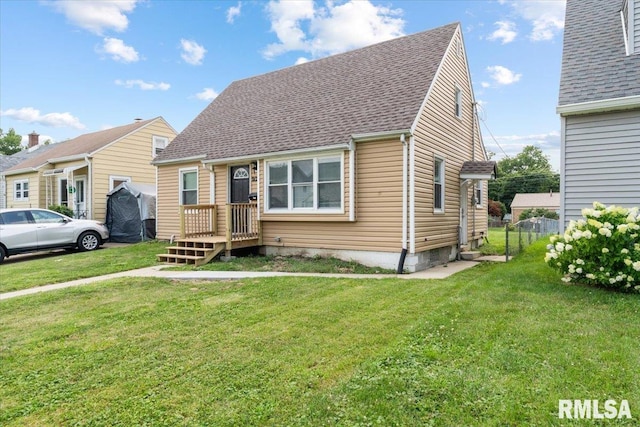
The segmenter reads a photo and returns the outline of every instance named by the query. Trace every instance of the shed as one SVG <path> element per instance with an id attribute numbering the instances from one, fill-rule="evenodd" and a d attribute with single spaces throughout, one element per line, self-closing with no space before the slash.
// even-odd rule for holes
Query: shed
<path id="1" fill-rule="evenodd" d="M 152 185 L 123 182 L 107 194 L 107 203 L 106 224 L 110 233 L 110 240 L 114 242 L 133 243 L 155 238 L 156 216 L 156 188 Z"/>

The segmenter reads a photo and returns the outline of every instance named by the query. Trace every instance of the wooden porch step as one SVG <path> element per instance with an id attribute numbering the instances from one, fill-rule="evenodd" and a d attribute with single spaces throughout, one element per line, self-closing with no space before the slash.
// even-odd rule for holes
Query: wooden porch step
<path id="1" fill-rule="evenodd" d="M 225 249 L 226 246 L 223 238 L 222 241 L 217 235 L 210 238 L 203 238 L 181 239 L 174 241 L 175 245 L 166 247 L 168 253 L 162 254 L 157 254 L 158 261 L 161 262 L 176 264 L 192 264 L 198 266 L 208 263 L 216 256 Z"/>

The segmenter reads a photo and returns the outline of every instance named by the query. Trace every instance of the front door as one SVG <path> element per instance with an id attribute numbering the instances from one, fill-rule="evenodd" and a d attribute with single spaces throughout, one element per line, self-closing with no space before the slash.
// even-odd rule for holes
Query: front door
<path id="1" fill-rule="evenodd" d="M 79 177 L 75 179 L 74 186 L 75 190 L 74 194 L 75 202 L 74 210 L 76 218 L 87 218 L 86 203 L 86 177 Z"/>
<path id="2" fill-rule="evenodd" d="M 233 166 L 230 170 L 231 181 L 230 190 L 230 203 L 248 203 L 249 201 L 250 176 L 249 171 L 249 165 L 244 166 Z"/>
<path id="3" fill-rule="evenodd" d="M 244 166 L 234 166 L 230 168 L 230 200 L 231 204 L 238 203 L 249 203 L 250 183 L 249 165 Z M 250 232 L 250 211 L 245 207 L 235 207 L 232 212 L 232 235 L 246 234 Z"/>

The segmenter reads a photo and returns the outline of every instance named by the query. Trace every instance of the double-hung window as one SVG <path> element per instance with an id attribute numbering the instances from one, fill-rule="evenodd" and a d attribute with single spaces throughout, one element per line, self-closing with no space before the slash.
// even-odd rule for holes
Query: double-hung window
<path id="1" fill-rule="evenodd" d="M 435 158 L 434 163 L 434 212 L 444 212 L 444 202 L 445 198 L 444 189 L 444 174 L 445 164 L 443 159 L 439 158 Z"/>
<path id="2" fill-rule="evenodd" d="M 475 185 L 474 198 L 475 196 L 475 203 L 477 207 L 482 207 L 482 193 L 483 185 L 482 181 L 478 181 Z"/>
<path id="3" fill-rule="evenodd" d="M 29 180 L 18 180 L 14 182 L 14 201 L 24 201 L 28 200 L 29 196 Z"/>
<path id="4" fill-rule="evenodd" d="M 267 190 L 266 211 L 314 212 L 341 211 L 343 204 L 342 198 L 343 190 L 342 165 L 342 156 L 338 157 L 320 157 L 286 160 L 280 160 L 267 162 Z"/>
<path id="5" fill-rule="evenodd" d="M 455 91 L 455 116 L 458 118 L 462 118 L 462 92 L 460 88 L 456 86 Z"/>
<path id="6" fill-rule="evenodd" d="M 180 205 L 193 205 L 198 203 L 198 174 L 197 169 L 185 169 L 180 171 Z"/>
<path id="7" fill-rule="evenodd" d="M 152 157 L 155 157 L 154 158 L 164 150 L 168 144 L 169 143 L 168 138 L 165 137 L 153 136 L 153 148 Z"/>

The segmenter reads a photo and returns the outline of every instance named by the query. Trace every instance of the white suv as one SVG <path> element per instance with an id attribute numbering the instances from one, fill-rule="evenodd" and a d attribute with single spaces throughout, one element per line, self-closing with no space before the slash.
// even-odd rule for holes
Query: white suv
<path id="1" fill-rule="evenodd" d="M 81 251 L 89 251 L 97 249 L 109 236 L 108 230 L 104 224 L 97 221 L 74 219 L 50 210 L 31 208 L 24 209 L 13 208 L 11 209 L 0 209 L 0 264 L 7 256 L 23 253 L 62 248 L 71 249 L 77 248 Z"/>

